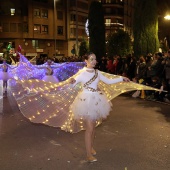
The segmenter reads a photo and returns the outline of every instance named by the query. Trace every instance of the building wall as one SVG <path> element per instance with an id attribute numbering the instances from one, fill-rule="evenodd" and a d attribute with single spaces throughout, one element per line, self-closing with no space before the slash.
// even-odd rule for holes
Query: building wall
<path id="1" fill-rule="evenodd" d="M 26 55 L 29 53 L 29 55 L 37 53 L 37 55 L 46 54 L 50 57 L 54 55 L 63 55 L 63 56 L 67 55 L 67 48 L 66 19 L 66 15 L 65 11 L 66 7 L 66 0 L 56 1 L 56 18 L 55 16 L 56 24 L 54 28 L 54 1 L 46 0 L 15 0 L 15 4 L 12 0 L 6 0 L 8 1 L 2 0 L 0 2 L 1 11 L 0 16 L 0 33 L 1 41 L 0 39 L 1 45 L 4 41 L 5 43 L 4 47 L 8 42 L 13 42 L 13 47 L 17 50 L 18 45 L 22 45 L 22 53 Z M 10 12 L 10 8 L 15 8 L 15 14 L 12 16 Z M 59 26 L 63 28 L 62 31 L 58 31 Z M 58 14 L 62 14 L 61 17 L 58 18 Z M 55 48 L 55 40 L 56 42 L 56 51 Z M 56 35 L 54 33 L 56 29 Z M 2 52 L 3 48 L 0 49 Z M 24 3 L 24 8 L 22 7 Z M 23 29 L 19 28 L 22 27 Z M 60 11 L 60 13 L 57 12 Z"/>
<path id="2" fill-rule="evenodd" d="M 100 3 L 101 1 L 104 11 L 105 22 L 106 28 L 106 37 L 109 33 L 113 33 L 115 32 L 119 29 L 122 29 L 126 31 L 132 36 L 133 36 L 132 31 L 133 22 L 134 0 L 99 0 Z"/>
<path id="3" fill-rule="evenodd" d="M 67 36 L 68 42 L 68 56 L 73 55 L 71 52 L 71 51 L 75 45 L 75 47 L 77 52 L 75 55 L 78 55 L 78 48 L 76 47 L 79 47 L 80 43 L 83 38 L 87 40 L 88 40 L 88 36 L 86 35 L 85 28 L 85 24 L 88 17 L 89 1 L 85 0 L 73 0 L 71 1 L 67 1 L 68 3 L 68 37 Z M 76 19 L 77 17 L 77 21 Z"/>
<path id="4" fill-rule="evenodd" d="M 74 55 L 71 53 L 73 46 L 78 47 L 82 39 L 88 40 L 85 30 L 85 23 L 88 17 L 88 12 L 90 4 L 93 0 L 55 0 L 55 6 L 54 4 L 54 0 L 1 0 L 0 3 L 0 52 L 3 52 L 3 47 L 7 46 L 8 42 L 13 42 L 13 47 L 17 50 L 18 45 L 22 45 L 22 53 L 31 57 L 35 56 L 35 55 L 39 56 L 44 53 L 50 57 L 55 56 L 69 56 Z M 133 9 L 133 0 L 100 0 L 103 6 L 105 15 L 105 21 L 110 19 L 110 23 L 106 23 L 106 34 L 113 32 L 120 28 L 128 31 L 132 34 L 132 29 L 133 21 L 132 23 Z M 15 9 L 15 14 L 11 15 L 10 11 L 11 7 Z M 54 7 L 57 7 L 55 12 Z M 78 55 L 78 49 L 77 52 Z"/>

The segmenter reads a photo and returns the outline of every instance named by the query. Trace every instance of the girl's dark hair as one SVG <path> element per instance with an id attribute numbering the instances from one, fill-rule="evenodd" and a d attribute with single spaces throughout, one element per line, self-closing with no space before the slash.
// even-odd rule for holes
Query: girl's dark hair
<path id="1" fill-rule="evenodd" d="M 84 60 L 88 60 L 89 56 L 95 53 L 92 52 L 88 52 L 83 56 Z"/>

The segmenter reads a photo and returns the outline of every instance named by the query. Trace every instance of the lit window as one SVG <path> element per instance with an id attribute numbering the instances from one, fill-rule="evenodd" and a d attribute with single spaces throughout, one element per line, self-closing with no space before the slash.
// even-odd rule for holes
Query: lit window
<path id="1" fill-rule="evenodd" d="M 41 32 L 41 28 L 39 24 L 35 24 L 34 27 L 34 32 L 39 33 Z"/>
<path id="2" fill-rule="evenodd" d="M 40 17 L 40 9 L 34 9 L 34 16 L 36 17 Z"/>
<path id="3" fill-rule="evenodd" d="M 111 3 L 111 0 L 106 0 L 106 3 Z"/>
<path id="4" fill-rule="evenodd" d="M 106 26 L 110 26 L 111 24 L 111 19 L 106 19 L 105 22 Z"/>
<path id="5" fill-rule="evenodd" d="M 42 25 L 42 33 L 48 33 L 48 25 Z"/>
<path id="6" fill-rule="evenodd" d="M 34 48 L 38 48 L 38 40 L 32 40 L 32 45 Z"/>
<path id="7" fill-rule="evenodd" d="M 14 15 L 15 14 L 15 10 L 16 9 L 12 8 L 9 10 L 11 11 L 11 15 Z"/>
<path id="8" fill-rule="evenodd" d="M 42 18 L 48 18 L 48 10 L 44 9 L 42 9 L 42 15 L 41 13 Z"/>

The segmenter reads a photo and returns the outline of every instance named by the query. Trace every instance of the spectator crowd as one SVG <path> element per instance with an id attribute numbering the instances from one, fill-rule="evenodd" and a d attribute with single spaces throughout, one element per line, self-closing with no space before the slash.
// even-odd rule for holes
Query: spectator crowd
<path id="1" fill-rule="evenodd" d="M 130 80 L 135 82 L 154 87 L 155 88 L 157 88 L 163 90 L 159 92 L 153 91 L 145 91 L 145 98 L 152 100 L 170 103 L 170 50 L 167 51 L 169 52 L 165 53 L 158 52 L 154 54 L 149 53 L 148 55 L 137 58 L 130 54 L 125 57 L 122 57 L 118 55 L 116 55 L 111 58 L 104 56 L 102 57 L 100 61 L 98 61 L 97 68 L 98 69 L 105 72 L 112 74 L 124 76 L 128 77 Z M 55 57 L 49 59 L 56 63 L 67 62 L 79 62 L 83 61 L 82 57 L 79 57 L 74 56 L 70 57 L 63 57 L 59 59 Z M 46 63 L 49 58 L 47 57 L 40 57 L 35 60 L 36 65 L 40 65 Z M 141 91 L 137 91 L 131 96 L 135 97 L 139 97 L 141 95 Z M 0 64 L 2 63 L 1 57 L 0 59 Z"/>
<path id="2" fill-rule="evenodd" d="M 138 59 L 131 55 L 129 55 L 124 58 L 118 55 L 113 56 L 113 58 L 102 57 L 101 61 L 99 61 L 98 65 L 98 69 L 102 71 L 107 72 L 112 74 L 125 76 L 129 78 L 132 81 L 157 88 L 162 90 L 160 92 L 156 91 L 146 91 L 144 92 L 145 96 L 144 97 L 148 99 L 157 101 L 166 102 L 170 103 L 170 50 L 166 53 L 164 53 L 158 52 L 154 54 L 149 54 L 145 56 L 140 56 L 139 59 Z M 139 97 L 140 93 L 138 90 L 138 92 L 131 96 L 135 97 Z"/>

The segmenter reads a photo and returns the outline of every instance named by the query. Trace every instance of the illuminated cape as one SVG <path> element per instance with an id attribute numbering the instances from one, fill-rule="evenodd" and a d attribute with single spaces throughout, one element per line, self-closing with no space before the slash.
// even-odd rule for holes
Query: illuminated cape
<path id="1" fill-rule="evenodd" d="M 13 65 L 9 67 L 8 71 L 11 77 L 17 80 L 21 80 L 36 79 L 41 79 L 45 76 L 46 72 L 47 71 L 43 68 L 46 67 L 47 67 L 47 65 L 46 63 L 41 65 L 34 65 L 23 55 L 19 53 L 20 57 L 20 59 L 17 65 Z M 79 70 L 85 66 L 85 63 L 83 62 L 70 62 L 63 65 L 63 63 L 53 63 L 51 66 L 53 70 L 53 75 L 57 77 L 59 81 L 62 81 L 67 79 L 78 72 Z"/>
<path id="2" fill-rule="evenodd" d="M 74 114 L 70 111 L 69 107 L 73 102 L 78 93 L 81 92 L 81 84 L 77 84 L 75 87 L 71 87 L 68 83 L 69 79 L 55 84 L 54 83 L 46 82 L 41 80 L 33 79 L 31 80 L 25 80 L 19 81 L 11 80 L 10 82 L 11 90 L 18 104 L 20 110 L 22 114 L 32 122 L 35 123 L 39 123 L 47 125 L 54 127 L 59 127 L 63 130 L 68 132 L 75 133 L 85 129 L 85 124 L 83 120 L 78 120 L 80 121 L 74 119 Z M 98 85 L 99 89 L 104 92 L 109 100 L 111 100 L 117 96 L 121 94 L 129 91 L 138 90 L 159 90 L 157 89 L 132 82 L 123 82 L 109 85 L 104 83 L 100 81 Z M 110 79 L 113 79 L 120 76 L 112 75 L 101 71 L 102 74 Z M 84 68 L 78 72 L 70 78 L 74 78 L 83 71 Z M 103 121 L 101 120 L 96 121 L 96 126 L 100 124 Z"/>

